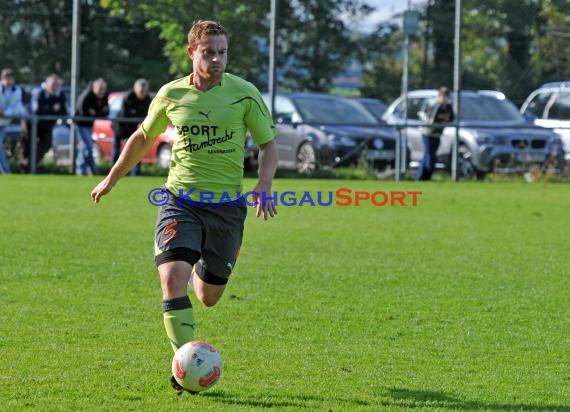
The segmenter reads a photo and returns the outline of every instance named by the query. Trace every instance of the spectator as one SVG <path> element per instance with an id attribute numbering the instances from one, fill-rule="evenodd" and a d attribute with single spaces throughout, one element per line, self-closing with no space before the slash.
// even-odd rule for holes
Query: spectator
<path id="1" fill-rule="evenodd" d="M 50 74 L 40 88 L 34 90 L 31 102 L 31 110 L 34 115 L 58 115 L 63 116 L 67 115 L 66 99 L 65 95 L 61 89 L 61 78 L 56 74 Z M 36 165 L 40 163 L 47 152 L 50 150 L 52 142 L 52 130 L 57 120 L 39 120 L 37 127 L 37 152 Z M 31 140 L 28 135 L 24 142 L 24 160 L 21 167 L 28 172 L 30 168 Z"/>
<path id="2" fill-rule="evenodd" d="M 149 94 L 149 85 L 146 79 L 141 78 L 134 82 L 133 89 L 126 94 L 122 102 L 121 108 L 118 114 L 117 118 L 143 118 L 147 115 L 150 104 L 152 100 Z M 127 139 L 138 129 L 138 124 L 134 122 L 125 122 L 115 121 L 113 124 L 114 135 L 113 158 L 113 164 L 117 162 L 120 154 L 122 141 Z M 139 175 L 141 164 L 140 162 L 131 170 L 131 175 Z"/>
<path id="3" fill-rule="evenodd" d="M 109 112 L 107 85 L 104 79 L 100 78 L 90 83 L 78 99 L 76 115 L 95 118 L 96 117 L 107 117 Z M 78 154 L 78 174 L 87 175 L 87 169 L 89 168 L 92 174 L 96 174 L 97 170 L 93 154 L 93 148 L 92 131 L 94 119 L 89 120 L 81 120 L 77 122 L 79 135 L 83 143 L 83 148 Z"/>
<path id="4" fill-rule="evenodd" d="M 419 117 L 426 125 L 422 130 L 422 137 L 424 148 L 424 154 L 417 172 L 416 180 L 423 181 L 427 181 L 431 180 L 433 172 L 435 168 L 436 160 L 436 154 L 440 143 L 440 139 L 446 123 L 451 123 L 454 119 L 454 115 L 452 106 L 449 101 L 449 91 L 447 87 L 443 86 L 438 89 L 438 96 L 435 105 L 423 112 L 418 113 Z"/>
<path id="5" fill-rule="evenodd" d="M 27 112 L 23 105 L 23 93 L 21 88 L 15 82 L 14 72 L 10 68 L 6 68 L 1 71 L 0 78 L 0 116 L 25 116 Z M 10 173 L 10 167 L 5 154 L 4 145 L 4 140 L 7 126 L 15 120 L 13 119 L 0 118 L 0 173 Z M 21 127 L 22 136 L 27 134 L 27 127 L 26 120 L 23 118 L 19 120 Z"/>

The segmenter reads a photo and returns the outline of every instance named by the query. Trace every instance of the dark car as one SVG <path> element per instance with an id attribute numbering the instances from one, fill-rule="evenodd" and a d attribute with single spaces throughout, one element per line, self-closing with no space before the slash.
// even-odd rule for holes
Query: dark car
<path id="1" fill-rule="evenodd" d="M 323 166 L 351 166 L 357 164 L 363 156 L 377 169 L 394 168 L 396 132 L 391 128 L 382 126 L 377 119 L 353 99 L 316 93 L 290 93 L 276 95 L 274 116 L 279 134 L 276 141 L 279 153 L 279 168 L 296 170 L 302 173 L 311 173 Z"/>
<path id="2" fill-rule="evenodd" d="M 511 101 L 502 93 L 494 91 L 461 91 L 461 112 L 458 147 L 459 159 L 459 172 L 462 177 L 473 177 L 482 178 L 490 171 L 511 172 L 520 172 L 527 171 L 531 165 L 538 165 L 542 167 L 560 167 L 563 163 L 563 154 L 562 143 L 558 135 L 550 130 L 541 127 L 529 125 Z M 438 90 L 418 90 L 408 93 L 407 123 L 410 126 L 406 128 L 407 144 L 411 154 L 410 166 L 415 167 L 422 157 L 424 151 L 420 129 L 423 123 L 418 115 L 436 101 Z M 437 152 L 437 157 L 441 167 L 450 169 L 455 131 L 455 127 L 446 127 L 441 137 L 441 142 Z M 388 108 L 383 119 L 390 125 L 400 126 L 404 124 L 405 115 L 402 109 L 403 104 L 401 96 Z"/>
<path id="3" fill-rule="evenodd" d="M 384 122 L 383 118 L 382 118 L 384 114 L 388 108 L 387 104 L 377 99 L 369 98 L 357 98 L 356 100 L 367 110 L 373 115 L 374 115 L 379 122 Z"/>

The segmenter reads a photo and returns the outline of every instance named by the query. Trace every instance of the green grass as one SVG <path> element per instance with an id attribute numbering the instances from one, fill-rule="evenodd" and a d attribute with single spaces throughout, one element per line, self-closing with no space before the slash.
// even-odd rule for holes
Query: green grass
<path id="1" fill-rule="evenodd" d="M 570 411 L 570 295 L 569 280 L 570 188 L 567 184 L 479 183 L 432 183 L 278 179 L 274 190 L 311 191 L 348 187 L 354 190 L 423 190 L 416 207 L 338 207 L 281 207 L 277 218 L 267 223 L 248 215 L 244 243 L 236 271 L 221 302 L 212 309 L 201 308 L 193 297 L 198 325 L 196 337 L 216 345 L 225 362 L 222 378 L 216 387 L 198 396 L 176 396 L 168 384 L 172 353 L 162 327 L 160 288 L 152 256 L 153 231 L 157 210 L 147 202 L 147 191 L 163 184 L 163 178 L 126 178 L 98 205 L 90 204 L 89 193 L 98 179 L 67 176 L 0 176 L 2 199 L 0 206 L 0 295 L 3 303 L 0 318 L 0 410 L 52 410 L 343 411 L 504 410 Z"/>

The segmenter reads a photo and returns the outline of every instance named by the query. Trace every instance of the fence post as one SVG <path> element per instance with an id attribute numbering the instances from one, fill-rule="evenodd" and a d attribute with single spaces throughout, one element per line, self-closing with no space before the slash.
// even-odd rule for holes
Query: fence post
<path id="1" fill-rule="evenodd" d="M 461 90 L 461 34 L 462 12 L 462 0 L 455 0 L 455 21 L 454 44 L 454 86 L 453 86 L 455 95 L 454 102 L 455 129 L 453 145 L 451 171 L 452 175 L 452 181 L 456 182 L 459 180 L 458 171 L 458 159 L 459 129 L 461 106 L 460 102 Z"/>
<path id="2" fill-rule="evenodd" d="M 31 130 L 30 149 L 30 157 L 29 161 L 30 171 L 31 174 L 37 174 L 37 144 L 38 140 L 37 136 L 38 128 L 38 121 L 37 116 L 32 116 Z"/>
<path id="3" fill-rule="evenodd" d="M 401 142 L 402 138 L 401 133 L 402 129 L 398 128 L 397 132 L 395 148 L 395 181 L 398 182 L 401 180 Z"/>

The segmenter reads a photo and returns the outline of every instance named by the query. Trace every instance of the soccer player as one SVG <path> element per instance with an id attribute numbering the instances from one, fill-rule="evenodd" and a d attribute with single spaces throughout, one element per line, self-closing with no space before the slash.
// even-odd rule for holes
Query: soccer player
<path id="1" fill-rule="evenodd" d="M 258 90 L 251 84 L 225 71 L 228 52 L 228 34 L 222 25 L 213 21 L 196 21 L 189 32 L 187 49 L 193 68 L 190 75 L 164 85 L 153 99 L 147 116 L 140 127 L 128 140 L 117 162 L 104 180 L 93 189 L 91 196 L 95 204 L 111 190 L 118 180 L 137 164 L 153 143 L 153 139 L 164 131 L 170 122 L 175 126 L 176 135 L 166 187 L 169 197 L 168 203 L 160 208 L 155 233 L 155 261 L 158 267 L 163 295 L 162 307 L 165 329 L 174 350 L 193 339 L 195 323 L 191 304 L 187 291 L 189 281 L 199 301 L 207 307 L 215 305 L 221 297 L 235 265 L 241 243 L 246 212 L 245 202 L 238 196 L 242 189 L 244 148 L 247 128 L 260 148 L 259 161 L 259 179 L 252 192 L 260 193 L 247 202 L 255 205 L 257 217 L 275 217 L 276 211 L 273 200 L 260 194 L 271 193 L 272 180 L 277 166 L 276 131 L 270 114 Z M 209 204 L 202 201 L 201 191 L 214 196 Z M 171 378 L 172 386 L 179 392 L 183 389 Z"/>

